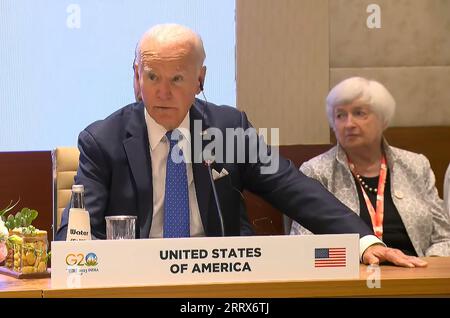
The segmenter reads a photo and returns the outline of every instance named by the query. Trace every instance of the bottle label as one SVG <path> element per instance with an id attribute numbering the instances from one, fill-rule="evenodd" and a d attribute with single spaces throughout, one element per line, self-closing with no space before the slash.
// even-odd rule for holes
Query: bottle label
<path id="1" fill-rule="evenodd" d="M 83 209 L 75 208 L 70 208 L 69 211 L 68 229 L 66 241 L 74 241 L 91 240 L 90 217 L 88 211 Z"/>

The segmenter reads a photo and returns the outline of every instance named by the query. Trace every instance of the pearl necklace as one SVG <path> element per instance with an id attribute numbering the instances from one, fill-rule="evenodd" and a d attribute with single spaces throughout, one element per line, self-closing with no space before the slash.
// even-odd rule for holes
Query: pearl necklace
<path id="1" fill-rule="evenodd" d="M 359 174 L 356 174 L 356 177 L 360 183 L 364 188 L 366 190 L 367 190 L 372 193 L 376 194 L 377 192 L 377 188 L 373 188 L 366 184 L 365 182 Z"/>

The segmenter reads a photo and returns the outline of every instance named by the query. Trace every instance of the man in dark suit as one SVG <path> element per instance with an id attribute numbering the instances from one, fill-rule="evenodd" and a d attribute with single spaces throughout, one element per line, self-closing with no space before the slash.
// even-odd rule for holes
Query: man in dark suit
<path id="1" fill-rule="evenodd" d="M 105 239 L 105 216 L 110 215 L 128 214 L 137 216 L 137 238 L 166 237 L 172 228 L 167 225 L 175 220 L 176 227 L 184 227 L 184 236 L 200 236 L 241 235 L 248 234 L 246 215 L 242 208 L 241 193 L 245 188 L 259 195 L 290 217 L 315 233 L 360 233 L 361 257 L 365 263 L 376 263 L 387 260 L 399 265 L 412 267 L 426 265 L 420 259 L 406 256 L 397 250 L 387 248 L 375 237 L 370 235 L 371 231 L 354 213 L 336 199 L 318 183 L 299 172 L 290 161 L 272 154 L 270 149 L 256 135 L 244 113 L 227 106 L 220 106 L 194 99 L 202 90 L 207 68 L 203 65 L 205 55 L 201 38 L 188 28 L 178 25 L 158 25 L 145 33 L 139 42 L 138 55 L 135 65 L 135 82 L 139 84 L 139 91 L 142 102 L 131 104 L 117 111 L 104 120 L 93 123 L 80 133 L 79 140 L 80 158 L 78 172 L 74 182 L 84 185 L 86 209 L 90 212 L 92 236 Z M 67 208 L 63 214 L 61 226 L 57 234 L 57 239 L 66 239 L 68 212 Z M 213 194 L 209 172 L 205 160 L 210 164 L 216 175 L 217 201 Z M 169 206 L 176 206 L 178 210 L 187 210 L 187 217 L 177 216 L 167 219 Z M 185 176 L 174 181 L 171 172 L 176 163 L 176 154 L 182 159 L 176 176 Z M 214 158 L 205 158 L 205 153 L 211 153 L 211 139 L 214 139 Z M 218 203 L 223 213 L 219 214 Z"/>

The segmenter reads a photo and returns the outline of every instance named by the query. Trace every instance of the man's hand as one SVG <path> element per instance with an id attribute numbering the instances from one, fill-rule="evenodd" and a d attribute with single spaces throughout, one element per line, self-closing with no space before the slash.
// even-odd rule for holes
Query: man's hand
<path id="1" fill-rule="evenodd" d="M 363 263 L 368 265 L 375 264 L 379 264 L 386 261 L 394 264 L 398 266 L 414 268 L 412 267 L 425 267 L 428 263 L 417 257 L 404 255 L 404 253 L 397 249 L 390 248 L 380 245 L 375 244 L 370 246 L 364 251 L 363 258 Z"/>

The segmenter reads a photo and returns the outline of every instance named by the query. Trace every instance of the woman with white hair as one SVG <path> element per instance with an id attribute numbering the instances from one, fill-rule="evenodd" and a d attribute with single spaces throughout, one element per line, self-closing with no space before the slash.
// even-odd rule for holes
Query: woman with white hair
<path id="1" fill-rule="evenodd" d="M 329 122 L 335 133 L 338 144 L 327 152 L 312 159 L 302 165 L 299 169 L 308 176 L 318 180 L 333 194 L 362 218 L 379 238 L 388 246 L 402 250 L 405 254 L 417 256 L 450 256 L 450 215 L 444 211 L 443 202 L 439 197 L 435 184 L 435 178 L 428 160 L 425 156 L 390 146 L 383 136 L 383 132 L 387 127 L 395 112 L 395 102 L 392 96 L 383 85 L 375 81 L 359 77 L 352 77 L 337 84 L 329 93 L 326 100 L 326 108 Z M 309 234 L 311 233 L 294 221 L 290 234 Z"/>

